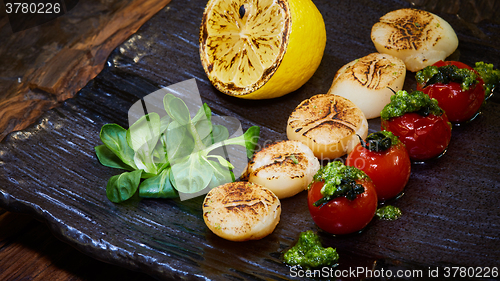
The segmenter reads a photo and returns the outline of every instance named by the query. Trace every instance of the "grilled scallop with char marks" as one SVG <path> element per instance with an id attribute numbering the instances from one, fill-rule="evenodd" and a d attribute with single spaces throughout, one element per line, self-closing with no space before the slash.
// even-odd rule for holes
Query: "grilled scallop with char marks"
<path id="1" fill-rule="evenodd" d="M 387 54 L 373 53 L 355 60 L 345 65 L 337 71 L 328 93 L 338 95 L 347 98 L 360 108 L 368 119 L 379 117 L 382 110 L 386 104 L 388 104 L 393 93 L 403 89 L 406 72 L 405 62 L 398 58 Z"/>
<path id="2" fill-rule="evenodd" d="M 413 72 L 417 72 L 425 67 L 433 64 L 438 61 L 443 60 L 454 52 L 458 46 L 458 39 L 455 32 L 448 22 L 436 15 L 426 11 L 408 8 L 393 11 L 388 13 L 380 18 L 379 22 L 374 24 L 371 31 L 371 38 L 378 52 L 392 55 L 401 59 L 405 62 L 407 69 Z"/>
<path id="3" fill-rule="evenodd" d="M 359 141 L 358 134 L 362 139 L 366 138 L 368 131 L 368 124 L 364 114 L 354 103 L 343 97 L 331 94 L 320 94 L 305 100 L 297 106 L 288 119 L 287 128 L 287 133 L 288 139 L 300 141 L 308 146 L 319 159 L 335 159 L 340 157 L 351 151 Z"/>
<path id="4" fill-rule="evenodd" d="M 281 199 L 293 196 L 306 189 L 309 184 L 320 167 L 319 161 L 314 155 L 310 148 L 298 141 L 292 141 L 291 140 L 274 143 L 264 148 L 260 151 L 254 154 L 247 168 L 248 178 L 249 181 L 263 186 L 269 189 Z"/>
<path id="5" fill-rule="evenodd" d="M 233 241 L 237 241 L 258 240 L 272 233 L 280 219 L 281 209 L 281 205 L 277 196 L 268 189 L 257 184 L 246 182 L 232 182 L 217 187 L 213 189 L 206 195 L 203 205 L 203 217 L 206 224 L 211 231 L 220 237 Z"/>

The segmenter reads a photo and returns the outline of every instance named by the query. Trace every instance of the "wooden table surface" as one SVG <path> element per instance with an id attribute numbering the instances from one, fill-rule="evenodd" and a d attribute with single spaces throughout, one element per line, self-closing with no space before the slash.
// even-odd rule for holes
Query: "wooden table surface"
<path id="1" fill-rule="evenodd" d="M 47 226 L 27 215 L 10 212 L 0 208 L 0 280 L 4 281 L 19 280 L 108 280 L 154 280 L 149 276 L 142 273 L 135 272 L 99 261 L 81 253 L 67 244 L 59 240 L 52 234 Z"/>

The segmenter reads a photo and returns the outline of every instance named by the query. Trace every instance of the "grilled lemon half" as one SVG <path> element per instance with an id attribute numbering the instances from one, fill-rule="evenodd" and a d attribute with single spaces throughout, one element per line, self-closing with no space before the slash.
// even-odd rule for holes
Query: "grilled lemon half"
<path id="1" fill-rule="evenodd" d="M 266 99 L 278 97 L 296 90 L 309 80 L 319 66 L 323 55 L 326 42 L 326 34 L 325 25 L 321 14 L 311 0 L 209 0 L 203 15 L 199 38 L 201 62 L 210 82 L 220 91 L 229 95 L 247 99 Z"/>

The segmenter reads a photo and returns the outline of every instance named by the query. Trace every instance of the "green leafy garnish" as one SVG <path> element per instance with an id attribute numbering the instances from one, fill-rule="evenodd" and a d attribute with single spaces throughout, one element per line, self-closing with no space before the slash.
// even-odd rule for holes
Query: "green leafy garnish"
<path id="1" fill-rule="evenodd" d="M 137 168 L 134 161 L 134 151 L 128 145 L 126 136 L 128 131 L 116 124 L 105 124 L 101 129 L 100 134 L 100 138 L 104 145 L 117 157 L 125 164 L 134 169 Z M 103 159 L 105 155 L 102 155 Z"/>
<path id="2" fill-rule="evenodd" d="M 390 99 L 390 103 L 385 106 L 381 112 L 381 119 L 387 120 L 394 117 L 398 117 L 403 115 L 406 113 L 415 112 L 424 116 L 431 114 L 438 116 L 442 115 L 444 112 L 438 105 L 438 101 L 432 98 L 420 91 L 414 91 L 410 93 L 404 90 L 400 90 L 393 95 L 392 95 Z"/>
<path id="3" fill-rule="evenodd" d="M 127 130 L 116 124 L 106 124 L 101 128 L 100 137 L 104 145 L 95 146 L 97 158 L 105 166 L 129 171 L 110 178 L 106 188 L 106 193 L 109 200 L 116 203 L 125 201 L 130 198 L 139 190 L 139 196 L 146 198 L 174 198 L 179 197 L 179 192 L 192 194 L 235 180 L 232 170 L 234 166 L 225 158 L 220 155 L 227 145 L 239 145 L 246 148 L 247 157 L 251 157 L 257 143 L 260 131 L 259 127 L 255 126 L 249 128 L 243 135 L 230 139 L 228 129 L 221 125 L 212 124 L 212 114 L 208 105 L 204 104 L 192 119 L 184 100 L 167 93 L 163 99 L 166 115 L 162 116 L 154 112 L 141 117 Z"/>
<path id="4" fill-rule="evenodd" d="M 108 167 L 126 170 L 132 171 L 135 169 L 130 166 L 126 164 L 115 154 L 105 145 L 104 144 L 95 147 L 95 151 L 99 161 L 103 165 Z"/>
<path id="5" fill-rule="evenodd" d="M 156 163 L 160 163 L 164 162 L 164 159 L 159 159 L 159 161 L 155 161 L 154 157 L 155 157 L 154 151 L 158 142 L 160 135 L 160 116 L 156 113 L 151 113 L 141 117 L 126 131 L 126 138 L 128 146 L 135 152 L 134 157 L 134 163 L 138 169 L 143 169 L 146 173 L 153 174 L 158 174 Z M 160 157 L 165 155 L 159 154 Z"/>
<path id="6" fill-rule="evenodd" d="M 168 168 L 163 170 L 161 173 L 153 177 L 149 178 L 145 180 L 140 184 L 139 191 L 139 196 L 143 198 L 175 198 L 179 197 L 178 193 L 173 187 L 170 180 L 170 173 L 172 169 Z"/>
<path id="7" fill-rule="evenodd" d="M 136 192 L 138 188 L 141 178 L 142 170 L 137 170 L 130 172 L 125 172 L 119 175 L 112 176 L 109 180 L 106 187 L 106 193 L 109 200 L 115 203 L 121 202 L 128 199 L 133 196 Z"/>

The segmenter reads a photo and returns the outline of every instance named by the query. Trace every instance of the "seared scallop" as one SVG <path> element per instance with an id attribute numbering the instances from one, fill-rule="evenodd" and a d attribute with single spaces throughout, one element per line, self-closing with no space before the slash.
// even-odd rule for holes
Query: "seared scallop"
<path id="1" fill-rule="evenodd" d="M 248 177 L 248 181 L 261 185 L 269 189 L 281 199 L 293 196 L 306 189 L 309 184 L 320 167 L 319 161 L 310 148 L 299 141 L 294 141 L 288 140 L 274 143 L 264 148 L 260 151 L 254 154 L 247 168 Z"/>
<path id="2" fill-rule="evenodd" d="M 329 94 L 320 94 L 305 100 L 299 104 L 291 114 L 288 120 L 287 127 L 287 133 L 288 139 L 300 141 L 309 147 L 313 151 L 314 155 L 320 159 L 334 159 L 342 156 L 350 152 L 359 141 L 358 134 L 362 139 L 366 138 L 368 131 L 368 123 L 361 109 L 348 99 L 340 96 Z"/>
<path id="3" fill-rule="evenodd" d="M 246 182 L 232 182 L 214 188 L 206 195 L 203 205 L 203 217 L 206 224 L 211 231 L 220 237 L 228 240 L 235 241 L 257 240 L 271 234 L 280 220 L 281 206 L 279 199 L 273 192 L 266 188 L 257 184 Z"/>
<path id="4" fill-rule="evenodd" d="M 339 69 L 335 76 L 328 93 L 338 95 L 347 98 L 359 107 L 363 112 L 367 119 L 379 117 L 381 112 L 385 105 L 389 103 L 394 91 L 402 90 L 406 74 L 406 68 L 404 62 L 400 59 L 387 54 L 373 53 L 351 62 Z"/>
<path id="5" fill-rule="evenodd" d="M 378 52 L 385 53 L 398 57 L 404 61 L 408 70 L 416 72 L 440 60 L 443 60 L 454 52 L 458 46 L 458 39 L 455 32 L 448 22 L 433 13 L 421 10 L 407 8 L 393 11 L 388 13 L 380 18 L 379 22 L 373 25 L 371 33 L 371 38 Z"/>

